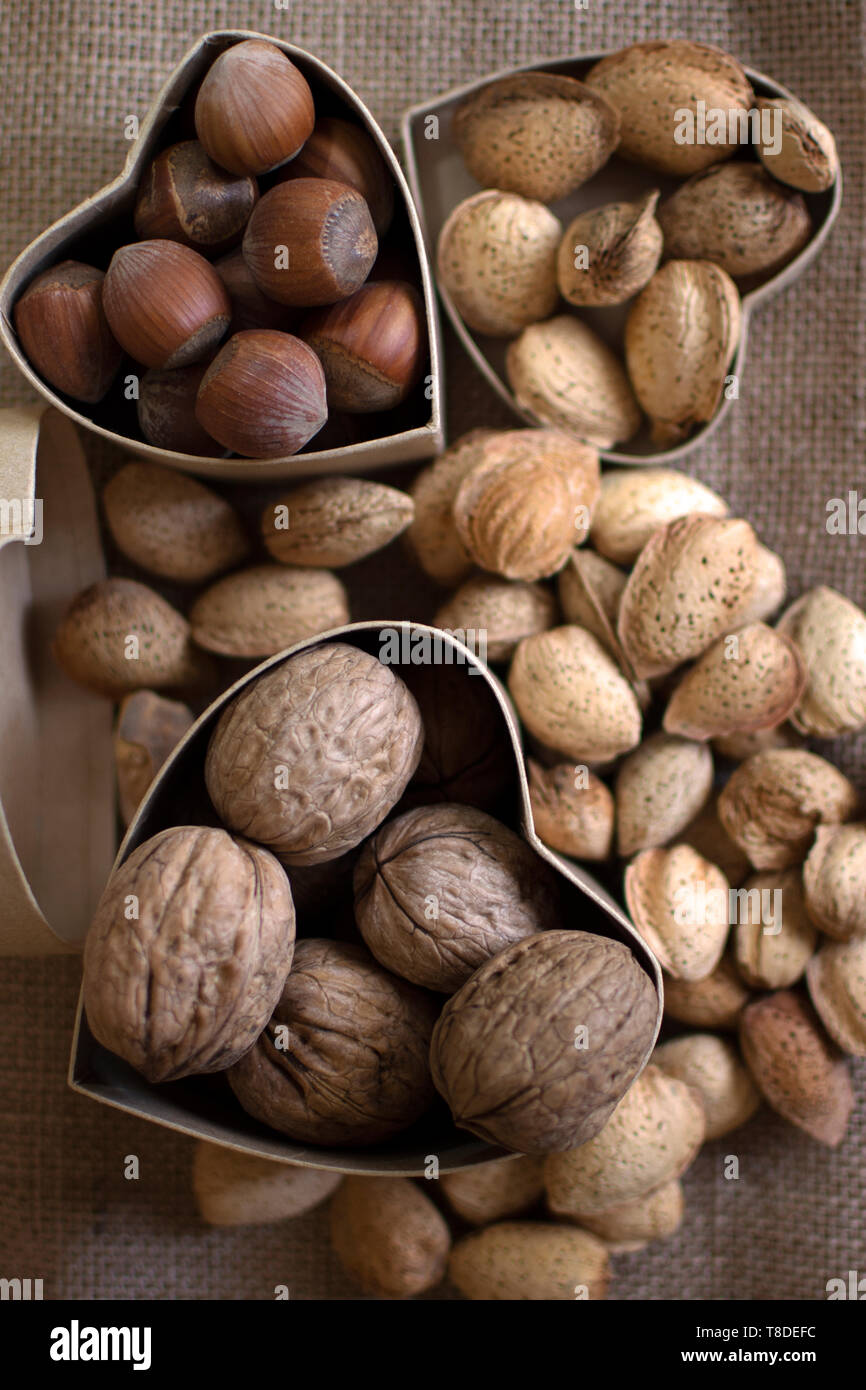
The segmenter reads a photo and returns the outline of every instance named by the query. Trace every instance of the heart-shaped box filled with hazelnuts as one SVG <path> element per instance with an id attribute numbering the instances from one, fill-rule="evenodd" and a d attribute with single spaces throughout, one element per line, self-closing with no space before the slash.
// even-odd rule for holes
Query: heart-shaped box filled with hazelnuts
<path id="1" fill-rule="evenodd" d="M 144 121 L 121 176 L 40 235 L 14 262 L 0 285 L 0 335 L 22 372 L 42 395 L 84 427 L 154 461 L 216 478 L 248 480 L 324 472 L 354 472 L 430 456 L 442 446 L 438 326 L 430 271 L 412 198 L 396 157 L 369 111 L 338 75 L 305 51 L 243 30 L 205 34 L 180 61 Z"/>
<path id="2" fill-rule="evenodd" d="M 78 1092 L 161 1124 L 263 1157 L 346 1172 L 421 1175 L 434 1156 L 443 1172 L 512 1152 L 540 1154 L 574 1148 L 595 1135 L 650 1056 L 662 1015 L 658 964 L 615 902 L 586 871 L 545 847 L 535 834 L 516 718 L 500 682 L 467 646 L 438 628 L 368 622 L 350 625 L 295 645 L 244 676 L 201 715 L 167 760 L 132 820 L 87 938 L 83 987 L 69 1080 Z"/>

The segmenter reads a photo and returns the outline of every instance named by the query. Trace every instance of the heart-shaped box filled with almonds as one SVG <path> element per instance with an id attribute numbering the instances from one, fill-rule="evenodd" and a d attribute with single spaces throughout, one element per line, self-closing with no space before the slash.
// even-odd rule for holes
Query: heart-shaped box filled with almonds
<path id="1" fill-rule="evenodd" d="M 442 446 L 438 327 L 429 267 L 413 202 L 398 161 L 372 115 L 341 78 L 313 56 L 289 44 L 244 31 L 228 30 L 204 35 L 177 65 L 145 119 L 120 177 L 41 234 L 14 262 L 0 285 L 0 335 L 28 381 L 52 403 L 93 432 L 152 460 L 211 477 L 247 480 L 324 472 L 360 471 L 432 455 Z"/>
<path id="2" fill-rule="evenodd" d="M 436 263 L 439 294 L 461 342 L 490 385 L 523 421 L 568 430 L 618 464 L 666 463 L 690 453 L 716 427 L 740 389 L 750 312 L 799 277 L 819 252 L 839 211 L 843 184 L 832 134 L 786 87 L 712 46 L 685 40 L 658 40 L 607 53 L 559 59 L 500 72 L 411 108 L 402 125 L 409 177 Z"/>

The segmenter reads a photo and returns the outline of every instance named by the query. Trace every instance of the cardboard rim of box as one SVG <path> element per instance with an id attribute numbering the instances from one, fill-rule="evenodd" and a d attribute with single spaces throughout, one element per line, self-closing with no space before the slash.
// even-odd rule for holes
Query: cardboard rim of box
<path id="1" fill-rule="evenodd" d="M 84 454 L 74 426 L 62 415 L 41 405 L 0 410 L 0 650 L 4 654 L 0 693 L 0 956 L 43 956 L 78 951 L 113 859 L 115 840 L 113 765 L 110 758 L 112 713 L 107 701 L 71 683 L 50 656 L 50 639 L 72 593 L 105 576 L 95 501 Z M 51 547 L 38 540 L 44 527 L 52 532 Z"/>
<path id="2" fill-rule="evenodd" d="M 410 645 L 416 633 L 453 655 L 452 663 L 465 666 L 484 679 L 506 729 L 513 758 L 519 804 L 519 830 L 533 849 L 576 891 L 575 898 L 589 899 L 594 908 L 594 921 L 607 927 L 607 934 L 629 946 L 655 987 L 658 1004 L 654 1033 L 639 1070 L 648 1063 L 662 1022 L 663 986 L 659 964 L 622 909 L 596 879 L 581 866 L 552 851 L 541 842 L 534 828 L 520 729 L 510 698 L 496 675 L 461 641 L 440 629 L 422 623 L 383 619 L 349 624 L 309 638 L 264 661 L 219 695 L 184 735 L 152 783 L 117 852 L 114 868 L 161 826 L 155 812 L 163 792 L 186 759 L 192 761 L 221 712 L 248 684 L 303 651 L 339 640 L 373 650 L 383 631 L 405 634 Z M 424 1176 L 426 1158 L 437 1149 L 429 1147 L 410 1156 L 401 1151 L 323 1149 L 295 1143 L 247 1117 L 240 1108 L 234 1125 L 209 1113 L 206 1097 L 202 1114 L 195 1119 L 176 1098 L 178 1091 L 203 1078 L 161 1086 L 152 1085 L 94 1040 L 87 1025 L 82 992 L 78 1005 L 67 1083 L 77 1093 L 168 1128 L 254 1156 L 299 1165 L 361 1175 Z M 452 1128 L 455 1142 L 446 1155 L 440 1155 L 440 1171 L 447 1172 L 508 1155 L 506 1151 Z"/>
<path id="3" fill-rule="evenodd" d="M 505 68 L 406 109 L 402 118 L 401 133 L 409 185 L 419 213 L 431 265 L 435 263 L 435 247 L 429 227 L 429 215 L 422 187 L 422 169 L 439 161 L 418 153 L 440 145 L 440 140 L 428 140 L 418 135 L 418 129 L 429 116 L 446 117 L 459 102 L 495 81 L 526 72 L 554 72 L 580 78 L 588 68 L 620 48 L 543 60 Z M 742 374 L 747 358 L 748 333 L 751 315 L 757 307 L 796 281 L 816 258 L 829 235 L 841 207 L 843 181 L 841 164 L 832 187 L 819 195 L 804 194 L 812 211 L 819 202 L 824 204 L 823 218 L 801 253 L 762 283 L 742 295 L 741 336 L 729 370 L 732 375 Z M 438 293 L 456 335 L 475 366 L 500 399 L 524 425 L 537 426 L 544 423 L 519 405 L 506 383 L 492 365 L 459 312 L 449 292 L 436 279 Z M 675 447 L 644 454 L 630 453 L 626 446 L 599 450 L 602 460 L 621 466 L 666 466 L 681 461 L 695 451 L 715 432 L 730 409 L 733 398 L 723 395 L 713 418 Z M 760 71 L 743 64 L 743 68 L 756 94 L 799 100 L 787 87 Z"/>
<path id="4" fill-rule="evenodd" d="M 229 29 L 207 32 L 188 48 L 163 85 L 141 123 L 139 133 L 118 176 L 39 234 L 15 259 L 0 282 L 0 336 L 21 374 L 46 401 L 92 434 L 145 459 L 189 473 L 229 482 L 266 481 L 302 476 L 372 470 L 432 457 L 444 448 L 444 411 L 441 337 L 435 288 L 417 210 L 404 172 L 389 141 L 365 103 L 341 77 L 316 56 L 281 39 L 249 30 Z M 210 50 L 248 39 L 259 39 L 273 44 L 337 95 L 351 110 L 376 143 L 397 186 L 410 224 L 419 266 L 429 346 L 430 416 L 426 424 L 370 441 L 280 458 L 261 460 L 207 458 L 165 451 L 97 425 L 71 401 L 56 393 L 31 367 L 20 347 L 11 317 L 13 304 L 28 281 L 59 258 L 63 248 L 89 228 L 112 218 L 133 203 L 136 182 L 158 145 L 164 126 L 210 62 Z"/>

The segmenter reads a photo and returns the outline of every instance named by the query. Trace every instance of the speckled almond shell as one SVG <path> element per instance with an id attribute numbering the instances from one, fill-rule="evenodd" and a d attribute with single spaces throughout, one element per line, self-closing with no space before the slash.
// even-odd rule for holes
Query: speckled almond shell
<path id="1" fill-rule="evenodd" d="M 740 1040 L 746 1062 L 765 1099 L 779 1114 L 823 1144 L 836 1148 L 845 1136 L 854 1098 L 847 1066 L 825 1034 L 810 1004 L 798 994 L 790 991 L 780 991 L 756 1000 L 745 1008 L 740 1021 Z"/>
<path id="2" fill-rule="evenodd" d="M 436 582 L 446 587 L 458 584 L 472 572 L 473 563 L 459 537 L 453 515 L 453 503 L 462 481 L 482 459 L 482 444 L 496 433 L 488 429 L 476 429 L 459 438 L 438 458 L 419 473 L 409 490 L 415 509 L 414 518 L 405 533 L 406 543 L 420 566 Z"/>
<path id="3" fill-rule="evenodd" d="M 606 762 L 637 746 L 641 737 L 642 717 L 635 691 L 597 639 L 579 626 L 566 625 L 524 640 L 517 649 L 508 675 L 508 686 L 519 713 L 529 731 L 545 745 L 581 763 Z"/>
<path id="4" fill-rule="evenodd" d="M 465 1298 L 475 1301 L 574 1301 L 577 1296 L 594 1301 L 606 1298 L 610 1277 L 608 1249 L 603 1242 L 587 1231 L 563 1224 L 512 1221 L 495 1223 L 460 1239 L 452 1251 L 448 1272 L 451 1281 Z"/>
<path id="5" fill-rule="evenodd" d="M 602 861 L 609 859 L 612 845 L 615 813 L 614 798 L 605 783 L 592 772 L 586 771 L 586 785 L 576 786 L 576 772 L 572 763 L 560 763 L 551 768 L 543 767 L 532 759 L 527 759 L 530 801 L 535 830 L 544 843 L 556 850 L 579 860 Z"/>
<path id="6" fill-rule="evenodd" d="M 807 670 L 806 689 L 792 717 L 795 727 L 805 734 L 818 737 L 834 737 L 866 727 L 866 613 L 846 597 L 832 588 L 821 586 L 804 593 L 782 616 L 776 626 L 799 648 Z"/>
<path id="7" fill-rule="evenodd" d="M 696 109 L 699 98 L 707 107 L 745 114 L 754 103 L 754 95 L 744 70 L 733 57 L 710 45 L 680 39 L 640 42 L 603 58 L 587 74 L 586 85 L 605 96 L 620 116 L 619 155 L 667 174 L 684 177 L 730 156 L 736 147 L 730 144 L 676 143 L 677 112 Z"/>
<path id="8" fill-rule="evenodd" d="M 652 1193 L 612 1208 L 594 1217 L 582 1217 L 582 1226 L 602 1239 L 612 1254 L 631 1252 L 644 1248 L 650 1241 L 666 1239 L 675 1234 L 682 1223 L 685 1208 L 683 1186 L 678 1178 Z"/>
<path id="9" fill-rule="evenodd" d="M 497 662 L 509 660 L 521 640 L 551 628 L 556 618 L 556 604 L 552 592 L 542 584 L 502 579 L 492 575 L 479 575 L 467 580 L 437 611 L 433 624 L 455 633 L 482 632 L 486 634 L 486 659 Z"/>
<path id="10" fill-rule="evenodd" d="M 787 574 L 785 564 L 781 556 L 759 543 L 756 557 L 755 580 L 749 601 L 740 616 L 741 625 L 765 622 L 775 615 L 784 602 L 787 591 Z"/>
<path id="11" fill-rule="evenodd" d="M 755 561 L 759 542 L 749 522 L 692 514 L 656 529 L 637 559 L 621 601 L 617 635 L 637 675 L 643 679 L 668 674 L 684 662 L 696 658 L 719 637 L 737 625 L 739 616 L 749 601 L 755 581 Z"/>
<path id="12" fill-rule="evenodd" d="M 829 129 L 802 103 L 792 98 L 774 98 L 758 97 L 757 106 L 760 112 L 778 110 L 781 114 L 781 149 L 773 154 L 760 138 L 756 145 L 757 154 L 770 174 L 781 182 L 806 192 L 814 193 L 824 191 L 832 185 L 838 175 L 838 159 L 834 137 Z"/>
<path id="13" fill-rule="evenodd" d="M 866 1057 L 866 937 L 860 937 L 849 942 L 824 944 L 809 962 L 806 973 L 810 996 L 823 1024 L 834 1041 L 845 1052 L 856 1057 Z"/>
<path id="14" fill-rule="evenodd" d="M 412 523 L 414 508 L 411 497 L 399 489 L 363 479 L 333 477 L 313 480 L 282 495 L 263 512 L 262 535 L 269 553 L 282 564 L 317 567 L 342 568 L 380 550 Z M 287 515 L 288 525 L 277 527 L 276 520 Z"/>
<path id="15" fill-rule="evenodd" d="M 721 870 L 687 845 L 679 844 L 668 849 L 658 848 L 641 851 L 625 871 L 625 896 L 628 909 L 636 927 L 667 973 L 677 979 L 694 981 L 705 978 L 715 970 L 724 951 L 729 929 L 729 884 Z"/>
<path id="16" fill-rule="evenodd" d="M 639 403 L 652 422 L 652 439 L 659 445 L 672 445 L 686 438 L 695 425 L 711 420 L 721 400 L 727 374 L 740 340 L 742 318 L 739 294 L 733 280 L 721 267 L 706 260 L 670 260 L 657 272 L 631 306 L 625 328 L 625 357 L 630 380 Z"/>
<path id="17" fill-rule="evenodd" d="M 600 554 L 616 564 L 628 566 L 634 563 L 646 543 L 659 527 L 692 513 L 723 517 L 729 514 L 728 504 L 718 494 L 695 478 L 674 469 L 646 467 L 638 469 L 610 469 L 602 477 L 601 494 L 594 511 L 589 541 Z"/>
<path id="18" fill-rule="evenodd" d="M 665 730 L 692 739 L 703 740 L 738 732 L 749 732 L 777 725 L 791 714 L 805 686 L 805 668 L 793 643 L 763 623 L 754 623 L 718 639 L 683 676 L 668 703 L 663 720 Z"/>
<path id="19" fill-rule="evenodd" d="M 365 1292 L 384 1298 L 408 1298 L 423 1293 L 439 1284 L 444 1276 L 452 1239 L 448 1225 L 434 1203 L 421 1186 L 404 1177 L 370 1177 L 348 1176 L 330 1204 L 330 1233 L 332 1246 L 343 1266 Z"/>
<path id="20" fill-rule="evenodd" d="M 516 1216 L 536 1205 L 543 1193 L 543 1160 L 538 1157 L 520 1156 L 481 1164 L 440 1176 L 440 1186 L 451 1209 L 463 1220 L 472 1225 L 486 1226 L 493 1222 Z"/>
<path id="21" fill-rule="evenodd" d="M 569 225 L 562 238 L 557 257 L 557 282 L 562 296 L 573 305 L 609 306 L 623 303 L 643 288 L 657 268 L 662 252 L 663 238 L 661 229 L 654 215 L 660 193 L 655 189 L 637 202 L 610 203 L 579 214 Z M 586 249 L 587 266 L 576 264 L 578 249 Z"/>
<path id="22" fill-rule="evenodd" d="M 544 204 L 497 190 L 486 190 L 461 202 L 450 214 L 440 233 L 437 250 L 438 276 L 468 326 L 478 333 L 496 337 L 513 337 L 529 324 L 548 317 L 557 305 L 556 256 L 562 234 L 561 223 Z"/>
<path id="23" fill-rule="evenodd" d="M 470 172 L 483 187 L 511 191 L 547 204 L 564 197 L 594 175 L 608 160 L 619 142 L 619 122 L 616 112 L 603 95 L 575 79 L 549 73 L 531 72 L 498 79 L 467 99 L 454 115 L 452 132 Z"/>
<path id="24" fill-rule="evenodd" d="M 624 656 L 616 631 L 619 606 L 627 581 L 627 574 L 593 551 L 585 548 L 573 550 L 557 581 L 558 595 L 563 617 L 567 623 L 579 625 L 592 633 L 620 665 L 624 665 Z"/>
<path id="25" fill-rule="evenodd" d="M 800 749 L 779 749 L 755 754 L 735 770 L 719 797 L 719 815 L 728 833 L 746 851 L 755 869 L 780 869 L 801 863 L 806 857 L 818 826 L 839 824 L 853 817 L 857 806 L 856 790 L 837 768 L 816 754 Z"/>
<path id="26" fill-rule="evenodd" d="M 626 946 L 585 931 L 541 931 L 505 949 L 481 966 L 446 1004 L 433 1031 L 431 1065 L 435 1086 L 448 1103 L 457 1126 L 517 1152 L 537 1155 L 571 1149 L 595 1136 L 636 1076 L 652 1036 L 655 1004 L 651 982 Z M 574 1046 L 577 1027 L 588 1029 L 591 1046 L 585 1050 Z"/>
<path id="27" fill-rule="evenodd" d="M 658 220 L 664 235 L 665 254 L 668 258 L 707 260 L 715 263 L 733 277 L 769 275 L 790 261 L 811 237 L 812 220 L 802 195 L 776 182 L 760 164 L 738 161 L 720 165 L 693 176 L 658 207 Z"/>
<path id="28" fill-rule="evenodd" d="M 665 1074 L 681 1081 L 700 1094 L 707 1121 L 706 1139 L 710 1141 L 731 1132 L 747 1122 L 759 1107 L 761 1097 L 734 1044 L 711 1033 L 691 1033 L 672 1039 L 655 1048 L 652 1060 Z"/>
<path id="29" fill-rule="evenodd" d="M 345 589 L 336 576 L 323 569 L 289 568 L 271 564 L 255 566 L 234 573 L 219 580 L 198 596 L 191 608 L 189 618 L 193 640 L 206 650 L 227 656 L 255 658 L 273 655 L 308 637 L 346 624 L 350 619 L 348 599 Z"/>
<path id="30" fill-rule="evenodd" d="M 740 733 L 713 739 L 712 744 L 715 753 L 719 756 L 735 762 L 742 762 L 760 752 L 786 748 L 791 749 L 804 747 L 805 739 L 789 724 L 782 724 L 773 729 L 768 729 L 750 733 Z"/>
<path id="31" fill-rule="evenodd" d="M 866 935 L 866 897 L 863 886 L 866 881 L 866 823 L 841 826 L 819 827 L 803 870 L 803 878 L 806 907 L 811 918 L 826 935 L 841 941 Z"/>
<path id="32" fill-rule="evenodd" d="M 650 1063 L 623 1098 L 602 1130 L 580 1149 L 551 1155 L 545 1162 L 545 1183 L 552 1214 L 573 1219 L 601 1214 L 618 1205 L 641 1198 L 679 1177 L 695 1158 L 705 1137 L 705 1114 L 697 1093 Z"/>
<path id="33" fill-rule="evenodd" d="M 210 659 L 192 645 L 188 621 L 156 592 L 138 581 L 111 577 L 89 587 L 76 596 L 57 629 L 52 648 L 55 659 L 70 678 L 96 692 L 116 699 L 136 689 L 188 688 L 199 685 L 211 671 Z M 137 658 L 127 654 L 134 650 L 129 638 L 137 639 Z"/>
<path id="34" fill-rule="evenodd" d="M 196 1146 L 193 1167 L 193 1190 L 198 1213 L 210 1225 L 229 1227 L 268 1224 L 302 1215 L 318 1206 L 330 1196 L 343 1179 L 340 1173 L 272 1161 L 200 1140 Z"/>
<path id="35" fill-rule="evenodd" d="M 752 995 L 741 979 L 731 956 L 726 953 L 712 973 L 701 980 L 693 981 L 680 980 L 665 975 L 665 1015 L 693 1027 L 729 1030 L 737 1028 L 741 1011 Z"/>
<path id="36" fill-rule="evenodd" d="M 661 846 L 676 838 L 687 827 L 709 798 L 713 782 L 713 759 L 710 749 L 700 743 L 664 732 L 657 732 L 646 739 L 624 759 L 616 779 L 616 806 L 618 853 L 625 859 L 640 850 Z"/>
<path id="37" fill-rule="evenodd" d="M 817 944 L 818 932 L 806 913 L 801 872 L 798 865 L 784 870 L 766 871 L 750 876 L 743 885 L 732 935 L 735 961 L 742 978 L 752 988 L 768 990 L 788 988 L 800 980 Z M 781 904 L 781 922 L 765 914 L 763 906 L 766 902 L 772 915 L 777 901 Z M 779 900 L 771 895 L 781 894 Z"/>
<path id="38" fill-rule="evenodd" d="M 123 554 L 149 572 L 180 583 L 201 583 L 244 560 L 250 548 L 240 519 L 230 504 L 204 484 L 178 471 L 131 459 L 114 474 L 102 492 L 105 517 L 114 540 Z"/>
<path id="39" fill-rule="evenodd" d="M 530 326 L 507 348 L 505 373 L 518 404 L 540 422 L 568 432 L 596 448 L 604 449 L 634 436 L 641 422 L 640 410 L 620 360 L 588 325 L 572 314 L 563 314 Z"/>
<path id="40" fill-rule="evenodd" d="M 678 841 L 688 844 L 704 857 L 717 865 L 725 874 L 731 886 L 738 887 L 751 871 L 751 866 L 746 854 L 729 836 L 719 820 L 717 796 L 713 795 L 695 817 L 678 836 Z"/>
<path id="41" fill-rule="evenodd" d="M 485 458 L 462 483 L 454 501 L 454 517 L 460 541 L 477 565 L 508 579 L 537 580 L 555 573 L 564 563 L 574 541 L 574 507 L 567 482 L 558 471 L 542 458 L 527 456 L 507 459 Z"/>

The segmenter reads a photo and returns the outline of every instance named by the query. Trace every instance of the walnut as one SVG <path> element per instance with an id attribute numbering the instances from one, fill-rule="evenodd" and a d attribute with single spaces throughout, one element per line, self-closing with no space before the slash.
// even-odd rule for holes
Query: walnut
<path id="1" fill-rule="evenodd" d="M 93 1037 L 155 1082 L 229 1068 L 252 1046 L 272 1012 L 291 966 L 295 933 L 295 915 L 288 879 L 276 859 L 263 848 L 233 837 L 221 829 L 191 826 L 166 829 L 137 848 L 109 880 L 87 937 L 84 956 L 84 1005 Z"/>
<path id="2" fill-rule="evenodd" d="M 288 865 L 310 865 L 338 857 L 372 832 L 399 799 L 420 758 L 424 732 L 416 703 L 402 680 L 370 654 L 347 644 L 330 643 L 298 653 L 248 686 L 224 711 L 210 740 L 204 771 L 208 792 L 221 818 L 231 828 L 269 847 Z"/>
<path id="3" fill-rule="evenodd" d="M 501 823 L 475 808 L 449 803 L 411 810 L 383 827 L 364 848 L 355 871 L 355 914 L 364 941 L 383 966 L 413 983 L 451 994 L 486 960 L 509 945 L 546 928 L 559 926 L 557 885 L 549 869 L 525 841 Z"/>
<path id="4" fill-rule="evenodd" d="M 293 968 L 270 1021 L 255 1046 L 227 1076 L 240 1103 L 251 1116 L 303 1143 L 339 1146 L 365 1145 L 384 1140 L 413 1123 L 430 1105 L 434 1096 L 429 1067 L 429 1044 L 438 1003 L 422 991 L 382 970 L 363 947 L 348 943 L 309 938 L 298 942 Z"/>
<path id="5" fill-rule="evenodd" d="M 484 964 L 446 1004 L 432 1036 L 431 1059 L 434 1083 L 451 1108 L 456 1124 L 485 1140 L 528 1155 L 575 1149 L 598 1133 L 644 1063 L 655 1036 L 658 1005 L 655 988 L 629 949 L 618 942 L 582 931 L 553 931 L 535 935 L 512 945 Z"/>
<path id="6" fill-rule="evenodd" d="M 500 708 L 485 678 L 460 667 L 431 665 L 406 668 L 405 679 L 418 704 L 426 736 L 420 760 L 402 802 L 402 807 L 444 801 L 473 805 L 491 813 L 509 801 L 516 805 L 518 795 L 514 755 Z"/>

